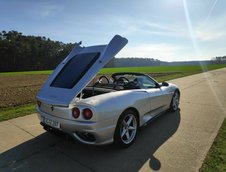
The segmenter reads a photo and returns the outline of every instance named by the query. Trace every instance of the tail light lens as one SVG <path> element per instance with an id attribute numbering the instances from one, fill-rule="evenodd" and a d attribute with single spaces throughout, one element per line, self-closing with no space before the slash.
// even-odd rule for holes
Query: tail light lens
<path id="1" fill-rule="evenodd" d="M 83 117 L 88 120 L 92 118 L 93 114 L 93 113 L 90 109 L 86 108 L 83 110 Z"/>
<path id="2" fill-rule="evenodd" d="M 72 114 L 74 118 L 78 118 L 80 116 L 80 112 L 79 108 L 76 107 L 72 109 Z"/>
<path id="3" fill-rule="evenodd" d="M 37 103 L 38 107 L 41 107 L 41 101 L 37 100 Z"/>

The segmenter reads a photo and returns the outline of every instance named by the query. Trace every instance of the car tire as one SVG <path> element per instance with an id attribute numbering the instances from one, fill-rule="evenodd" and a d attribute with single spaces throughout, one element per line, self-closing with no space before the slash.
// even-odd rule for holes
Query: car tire
<path id="1" fill-rule="evenodd" d="M 180 95 L 178 90 L 176 90 L 173 95 L 170 106 L 170 110 L 174 112 L 178 110 L 179 106 Z"/>
<path id="2" fill-rule="evenodd" d="M 117 124 L 114 136 L 114 143 L 119 146 L 125 148 L 130 146 L 134 141 L 136 137 L 138 128 L 138 119 L 137 115 L 134 111 L 129 109 L 129 110 L 124 111 L 120 117 Z"/>

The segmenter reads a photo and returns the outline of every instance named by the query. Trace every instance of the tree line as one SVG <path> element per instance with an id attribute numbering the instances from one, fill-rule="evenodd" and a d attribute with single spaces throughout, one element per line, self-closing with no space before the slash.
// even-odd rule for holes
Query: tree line
<path id="1" fill-rule="evenodd" d="M 48 38 L 39 36 L 27 36 L 15 30 L 7 32 L 3 30 L 0 34 L 0 56 L 1 60 L 0 67 L 0 72 L 13 71 L 17 71 L 40 70 L 48 70 L 53 69 L 67 56 L 74 46 L 74 44 L 66 44 L 62 42 L 57 41 L 53 41 Z M 155 66 L 160 64 L 160 60 L 158 60 L 151 58 L 141 58 L 129 57 L 127 58 L 114 58 L 104 67 L 123 67 L 146 66 Z"/>
<path id="2" fill-rule="evenodd" d="M 51 70 L 55 68 L 70 52 L 73 48 L 74 44 L 70 43 L 66 44 L 62 42 L 58 41 L 53 41 L 48 38 L 39 36 L 27 36 L 17 31 L 4 31 L 0 32 L 0 72 L 12 71 L 16 71 Z M 104 67 L 128 67 L 151 66 L 158 66 L 179 65 L 193 65 L 200 64 L 200 61 L 186 62 L 166 62 L 151 58 L 128 57 L 126 58 L 114 58 Z M 217 56 L 208 61 L 205 61 L 206 64 L 226 64 L 226 56 Z"/>
<path id="3" fill-rule="evenodd" d="M 17 71 L 40 70 L 44 70 L 53 69 L 67 56 L 74 46 L 72 43 L 67 44 L 57 41 L 53 41 L 48 38 L 39 36 L 26 36 L 21 33 L 17 31 L 11 31 L 7 32 L 3 30 L 0 34 L 0 72 L 11 71 Z"/>
<path id="4" fill-rule="evenodd" d="M 212 57 L 212 62 L 216 64 L 225 64 L 226 62 L 226 56 L 217 56 L 213 58 Z"/>

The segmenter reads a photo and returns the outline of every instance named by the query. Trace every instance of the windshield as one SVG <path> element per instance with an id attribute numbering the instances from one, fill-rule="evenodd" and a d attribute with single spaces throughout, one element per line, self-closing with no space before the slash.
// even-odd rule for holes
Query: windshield
<path id="1" fill-rule="evenodd" d="M 79 54 L 70 59 L 68 62 L 61 71 L 56 77 L 53 81 L 50 86 L 53 87 L 65 88 L 69 89 L 73 88 L 84 75 L 89 68 L 94 64 L 100 55 L 100 53 L 82 53 L 84 54 Z"/>
<path id="2" fill-rule="evenodd" d="M 123 81 L 124 87 L 126 83 L 128 85 L 132 83 L 137 86 L 134 88 L 143 88 L 145 89 L 150 88 L 154 88 L 158 87 L 158 85 L 156 81 L 149 77 L 145 75 L 141 74 L 137 74 L 127 73 L 129 74 L 123 73 L 125 74 L 113 74 L 113 76 L 111 77 L 113 77 L 115 81 L 120 82 L 118 81 Z"/>

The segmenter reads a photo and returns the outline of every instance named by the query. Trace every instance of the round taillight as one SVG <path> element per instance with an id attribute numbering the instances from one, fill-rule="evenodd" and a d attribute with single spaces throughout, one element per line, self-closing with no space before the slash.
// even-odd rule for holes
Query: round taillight
<path id="1" fill-rule="evenodd" d="M 72 109 L 72 114 L 74 118 L 78 118 L 80 116 L 80 112 L 79 108 L 76 107 Z"/>
<path id="2" fill-rule="evenodd" d="M 86 108 L 83 110 L 83 117 L 88 120 L 92 118 L 93 114 L 93 113 L 90 109 Z"/>

